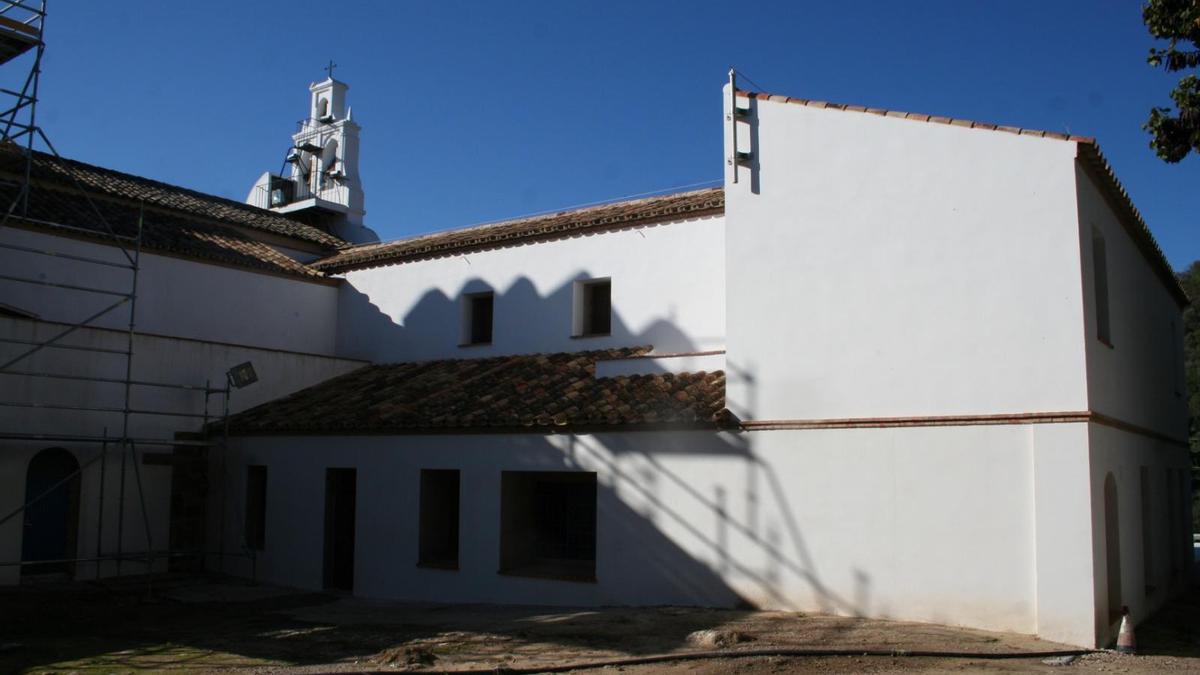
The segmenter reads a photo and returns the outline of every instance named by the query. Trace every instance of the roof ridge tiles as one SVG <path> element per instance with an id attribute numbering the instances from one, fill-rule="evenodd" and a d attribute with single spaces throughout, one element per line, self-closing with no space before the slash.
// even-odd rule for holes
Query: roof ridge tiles
<path id="1" fill-rule="evenodd" d="M 1095 138 L 1045 130 L 1000 125 L 972 120 L 920 113 L 829 102 L 737 89 L 735 95 L 755 100 L 763 100 L 823 109 L 831 109 L 852 112 L 859 112 L 929 123 L 934 123 L 1026 135 L 1086 143 L 1095 143 Z"/>
<path id="2" fill-rule="evenodd" d="M 158 208 L 194 217 L 201 216 L 226 225 L 234 225 L 338 248 L 347 244 L 344 240 L 305 223 L 274 212 L 230 199 L 162 181 L 44 152 L 34 151 L 34 182 L 67 190 L 82 188 L 86 192 L 107 198 L 143 201 Z M 12 144 L 0 143 L 0 162 L 24 161 L 23 149 Z"/>
<path id="3" fill-rule="evenodd" d="M 526 216 L 466 227 L 416 235 L 388 242 L 378 242 L 344 248 L 325 258 L 310 264 L 315 268 L 334 273 L 408 262 L 484 248 L 495 248 L 512 245 L 516 242 L 533 242 L 561 238 L 573 233 L 584 234 L 592 231 L 649 225 L 676 217 L 680 218 L 724 212 L 724 188 L 715 187 L 607 203 Z"/>
<path id="4" fill-rule="evenodd" d="M 595 361 L 616 355 L 644 352 L 649 347 L 624 347 L 580 352 L 537 353 L 475 359 L 449 359 L 416 363 L 369 365 L 235 415 L 229 422 L 234 433 L 335 433 L 352 430 L 356 433 L 402 433 L 453 430 L 525 429 L 531 431 L 604 423 L 638 426 L 684 421 L 691 425 L 713 426 L 724 400 L 724 378 L 721 373 L 678 378 L 675 374 L 639 377 L 596 378 Z M 693 390 L 681 397 L 685 384 Z M 416 370 L 413 377 L 405 376 L 406 370 Z"/>

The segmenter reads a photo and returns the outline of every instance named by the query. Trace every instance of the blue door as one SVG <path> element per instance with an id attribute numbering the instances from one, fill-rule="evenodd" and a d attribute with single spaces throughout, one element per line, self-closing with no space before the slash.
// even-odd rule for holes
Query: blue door
<path id="1" fill-rule="evenodd" d="M 26 504 L 65 479 L 70 478 L 24 511 L 24 531 L 22 543 L 22 562 L 57 561 L 22 566 L 23 574 L 68 573 L 73 572 L 73 564 L 61 561 L 75 557 L 79 506 L 79 464 L 71 453 L 61 447 L 40 451 L 31 461 L 27 471 L 25 497 Z"/>

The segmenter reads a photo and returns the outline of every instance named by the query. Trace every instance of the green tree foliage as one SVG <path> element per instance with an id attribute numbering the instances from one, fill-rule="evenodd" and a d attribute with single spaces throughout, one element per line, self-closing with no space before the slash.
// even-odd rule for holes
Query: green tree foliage
<path id="1" fill-rule="evenodd" d="M 1148 0 L 1143 10 L 1143 19 L 1151 35 L 1158 39 L 1168 41 L 1167 49 L 1151 48 L 1148 59 L 1150 65 L 1163 68 L 1168 72 L 1177 72 L 1200 67 L 1200 0 Z M 1171 94 L 1177 113 L 1173 115 L 1171 107 L 1154 107 L 1144 128 L 1152 134 L 1150 146 L 1162 160 L 1173 163 L 1181 161 L 1192 151 L 1200 152 L 1200 78 L 1192 74 L 1183 77 Z"/>
<path id="2" fill-rule="evenodd" d="M 1186 393 L 1190 418 L 1189 427 L 1189 438 L 1192 455 L 1194 500 L 1193 509 L 1194 532 L 1200 532 L 1200 492 L 1197 488 L 1200 481 L 1200 311 L 1194 303 L 1186 309 L 1183 315 L 1186 385 Z M 1193 302 L 1200 302 L 1200 261 L 1196 261 L 1185 271 L 1178 274 L 1181 284 Z"/>

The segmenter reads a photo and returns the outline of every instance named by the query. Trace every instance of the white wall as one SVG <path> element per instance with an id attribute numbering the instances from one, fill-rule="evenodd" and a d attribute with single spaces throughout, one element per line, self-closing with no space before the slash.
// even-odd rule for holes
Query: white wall
<path id="1" fill-rule="evenodd" d="M 260 379 L 258 383 L 232 393 L 230 410 L 240 411 L 361 366 L 361 362 L 315 355 L 189 340 L 139 335 L 135 340 L 132 378 L 139 380 L 202 386 L 208 381 L 215 387 L 223 386 L 226 371 L 234 365 L 251 360 Z M 121 409 L 123 402 L 123 385 L 0 375 L 0 400 Z M 71 434 L 120 436 L 121 414 L 0 406 L 0 431 L 30 434 Z M 36 495 L 25 495 L 26 472 L 30 459 L 40 450 L 61 445 L 74 453 L 81 464 L 100 456 L 100 444 L 0 440 L 0 517 Z M 125 360 L 122 356 L 47 348 L 11 367 L 16 370 L 115 378 L 124 376 Z M 142 466 L 155 550 L 168 548 L 171 468 L 162 466 Z M 131 408 L 203 414 L 205 397 L 199 392 L 135 386 L 131 399 Z M 101 467 L 97 462 L 85 471 L 81 487 L 79 555 L 95 556 Z M 171 439 L 177 431 L 197 431 L 204 420 L 191 417 L 133 415 L 130 435 L 137 438 Z M 115 553 L 120 476 L 120 453 L 110 447 L 105 474 L 105 554 Z M 144 551 L 147 545 L 132 465 L 127 468 L 123 543 L 124 551 Z M 41 342 L 67 326 L 0 317 L 0 337 Z M 125 334 L 109 329 L 81 329 L 63 340 L 62 344 L 124 350 Z M 0 526 L 0 562 L 21 558 L 21 516 Z M 28 348 L 22 345 L 0 343 L 0 363 Z M 17 567 L 0 567 L 0 583 L 14 583 L 19 576 Z M 213 395 L 208 410 L 214 417 L 220 414 L 224 399 Z M 170 446 L 139 446 L 140 452 L 171 452 Z M 77 571 L 83 579 L 95 574 L 95 568 L 84 564 Z M 139 571 L 137 564 L 127 564 L 122 571 Z M 115 572 L 115 565 L 107 564 L 103 573 Z"/>
<path id="2" fill-rule="evenodd" d="M 751 432 L 740 434 L 705 432 L 634 432 L 588 435 L 505 435 L 293 438 L 247 437 L 234 440 L 226 547 L 241 547 L 245 465 L 268 465 L 266 545 L 256 562 L 262 580 L 311 589 L 321 588 L 324 472 L 327 467 L 358 468 L 355 595 L 430 601 L 597 605 L 685 604 L 731 606 L 743 599 L 760 606 L 936 622 L 1033 633 L 1039 630 L 1039 571 L 1052 566 L 1037 559 L 1033 452 L 1037 443 L 1083 443 L 1084 424 L 1067 425 L 959 427 Z M 504 470 L 586 470 L 598 473 L 598 547 L 595 584 L 497 575 L 500 472 Z M 419 470 L 423 468 L 461 469 L 460 570 L 417 568 Z M 1091 631 L 1090 595 L 1070 626 L 1057 625 L 1049 637 L 1089 643 Z M 1089 570 L 1062 564 L 1058 580 L 1091 590 Z M 1047 598 L 1045 616 L 1069 603 Z M 1078 498 L 1087 501 L 1086 475 L 1080 475 Z M 1090 548 L 1083 547 L 1080 562 L 1090 562 Z M 1069 452 L 1087 454 L 1079 444 Z"/>
<path id="3" fill-rule="evenodd" d="M 754 152 L 754 165 L 740 168 L 736 185 L 727 168 L 727 311 L 730 408 L 744 419 L 788 419 L 1014 413 L 1084 409 L 1086 405 L 1078 231 L 1075 200 L 1074 143 L 769 101 L 753 101 L 751 123 L 740 123 L 739 149 Z"/>
<path id="4" fill-rule="evenodd" d="M 1186 590 L 1191 566 L 1191 545 L 1190 492 L 1183 492 L 1183 476 L 1190 476 L 1190 460 L 1186 448 L 1098 424 L 1089 424 L 1091 521 L 1095 575 L 1095 626 L 1099 647 L 1116 640 L 1119 624 L 1109 621 L 1104 488 L 1107 474 L 1111 473 L 1116 481 L 1120 546 L 1121 600 L 1130 610 L 1136 626 L 1170 598 Z M 1141 467 L 1148 469 L 1151 531 L 1144 533 L 1142 525 Z M 1149 566 L 1144 559 L 1142 537 L 1150 537 L 1151 558 Z M 1175 515 L 1170 512 L 1170 492 L 1176 492 Z"/>
<path id="5" fill-rule="evenodd" d="M 338 344 L 339 354 L 379 361 L 424 360 L 442 358 L 474 358 L 513 353 L 577 351 L 622 346 L 651 344 L 660 352 L 719 349 L 725 345 L 724 221 L 721 216 L 687 220 L 350 272 L 341 297 Z M 575 280 L 607 277 L 612 279 L 613 324 L 611 337 L 572 338 L 572 285 Z M 461 294 L 485 290 L 495 292 L 493 344 L 460 348 Z"/>
<path id="6" fill-rule="evenodd" d="M 138 284 L 137 329 L 141 332 L 334 355 L 338 291 L 334 284 L 314 282 L 149 253 L 143 253 Z M 0 268 L 8 275 L 129 293 L 130 271 L 0 248 Z M 51 288 L 0 279 L 0 302 L 33 312 L 45 320 L 77 322 L 119 299 L 113 296 Z M 0 228 L 0 242 L 124 263 L 119 248 L 15 228 Z M 123 329 L 128 323 L 128 310 L 118 309 L 96 321 L 95 326 Z"/>
<path id="7" fill-rule="evenodd" d="M 1183 441 L 1187 438 L 1187 413 L 1183 372 L 1183 323 L 1181 310 L 1103 198 L 1096 185 L 1081 168 L 1077 168 L 1078 201 L 1080 238 L 1080 258 L 1084 272 L 1082 294 L 1084 299 L 1088 376 L 1088 395 L 1091 408 L 1102 413 Z M 1093 231 L 1101 232 L 1105 243 L 1111 347 L 1100 341 L 1097 334 L 1095 280 L 1093 265 Z"/>

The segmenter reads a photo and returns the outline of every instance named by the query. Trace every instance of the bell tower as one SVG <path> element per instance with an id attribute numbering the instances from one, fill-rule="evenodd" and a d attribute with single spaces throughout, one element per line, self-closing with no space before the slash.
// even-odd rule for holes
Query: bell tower
<path id="1" fill-rule="evenodd" d="M 299 123 L 279 174 L 263 173 L 247 196 L 246 203 L 300 219 L 354 243 L 378 241 L 377 235 L 364 225 L 364 195 L 358 170 L 359 138 L 360 127 L 352 118 L 352 110 L 346 103 L 347 84 L 333 78 L 335 64 L 331 61 L 327 67 L 328 77 L 309 86 L 310 104 L 308 116 Z"/>

